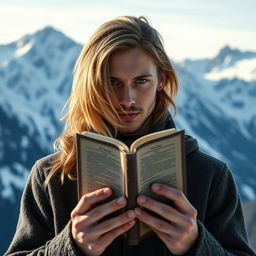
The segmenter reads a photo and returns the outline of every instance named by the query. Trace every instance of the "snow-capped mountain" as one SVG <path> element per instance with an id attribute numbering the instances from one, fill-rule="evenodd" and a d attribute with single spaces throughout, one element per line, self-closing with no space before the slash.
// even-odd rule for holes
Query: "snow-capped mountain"
<path id="1" fill-rule="evenodd" d="M 15 228 L 18 211 L 21 192 L 27 179 L 30 170 L 35 160 L 51 152 L 53 140 L 57 137 L 61 130 L 62 125 L 59 120 L 62 115 L 61 111 L 64 103 L 68 97 L 71 88 L 72 80 L 72 72 L 75 61 L 82 47 L 70 39 L 60 32 L 50 27 L 46 28 L 32 35 L 25 36 L 16 42 L 6 45 L 0 47 L 0 199 L 0 207 L 1 211 L 0 224 L 5 232 L 5 236 L 1 238 L 0 255 L 6 248 L 13 234 Z"/>
<path id="2" fill-rule="evenodd" d="M 76 43 L 60 32 L 50 27 L 46 28 L 34 34 L 25 36 L 16 42 L 6 45 L 0 46 L 0 199 L 0 224 L 5 232 L 5 236 L 1 241 L 0 253 L 6 249 L 15 229 L 21 193 L 31 168 L 35 160 L 51 152 L 51 144 L 61 131 L 62 124 L 59 120 L 62 115 L 61 109 L 68 97 L 71 88 L 73 66 L 82 46 Z M 234 174 L 243 200 L 256 198 L 256 174 L 254 157 L 256 150 L 256 75 L 255 52 L 242 52 L 225 46 L 215 58 L 199 60 L 187 60 L 182 63 L 175 63 L 180 81 L 180 93 L 176 100 L 178 109 L 175 119 L 178 127 L 185 128 L 188 133 L 198 138 L 201 149 L 227 162 Z M 246 64 L 246 73 L 241 67 Z M 228 75 L 232 72 L 232 76 Z"/>
<path id="3" fill-rule="evenodd" d="M 190 72 L 201 78 L 204 78 L 209 81 L 218 81 L 222 79 L 232 79 L 236 78 L 247 81 L 256 81 L 256 52 L 247 51 L 243 52 L 237 49 L 233 49 L 226 45 L 223 49 L 221 49 L 218 55 L 212 59 L 186 60 L 179 64 Z"/>
<path id="4" fill-rule="evenodd" d="M 61 116 L 61 109 L 70 92 L 72 80 L 72 69 L 81 47 L 63 34 L 50 27 L 47 27 L 33 35 L 25 36 L 16 42 L 11 44 L 0 47 L 0 112 L 1 124 L 0 128 L 1 144 L 0 158 L 1 196 L 14 201 L 11 187 L 18 187 L 22 189 L 24 182 L 20 186 L 19 178 L 10 171 L 11 166 L 16 165 L 13 170 L 23 174 L 28 172 L 30 166 L 26 163 L 35 157 L 33 153 L 28 155 L 28 149 L 33 144 L 37 144 L 37 150 L 33 152 L 41 151 L 42 153 L 49 152 L 52 141 L 59 133 L 61 126 L 59 120 Z M 6 158 L 12 160 L 12 162 L 6 161 Z M 5 149 L 11 147 L 10 152 Z"/>
<path id="5" fill-rule="evenodd" d="M 185 61 L 176 65 L 179 75 L 181 85 L 181 89 L 176 101 L 178 105 L 179 114 L 176 119 L 179 126 L 184 127 L 192 134 L 198 138 L 203 150 L 227 162 L 231 168 L 235 177 L 243 200 L 249 200 L 255 198 L 256 192 L 256 174 L 255 161 L 254 157 L 256 150 L 256 77 L 248 74 L 247 70 L 256 71 L 256 63 L 251 60 L 256 60 L 256 53 L 248 51 L 244 52 L 225 46 L 216 57 L 212 59 L 190 60 Z M 208 75 L 218 71 L 223 73 L 220 79 L 213 79 Z M 240 69 L 236 72 L 234 67 L 239 67 L 241 63 L 246 63 L 247 71 Z M 227 71 L 233 69 L 232 78 Z"/>
<path id="6" fill-rule="evenodd" d="M 1 82 L 0 87 L 1 107 L 7 115 L 15 114 L 19 120 L 20 124 L 26 125 L 32 135 L 35 132 L 40 134 L 34 138 L 41 143 L 44 148 L 49 148 L 49 140 L 56 136 L 56 131 L 60 126 L 58 120 L 61 114 L 60 109 L 64 101 L 68 96 L 70 89 L 72 68 L 81 46 L 77 44 L 52 28 L 48 27 L 43 30 L 33 35 L 23 37 L 16 43 L 0 47 L 0 56 L 5 56 L 5 59 L 0 62 L 1 68 L 0 76 Z"/>

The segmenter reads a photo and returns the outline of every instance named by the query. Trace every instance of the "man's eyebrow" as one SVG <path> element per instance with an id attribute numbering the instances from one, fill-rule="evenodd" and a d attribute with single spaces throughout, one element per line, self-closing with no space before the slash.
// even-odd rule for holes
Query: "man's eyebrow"
<path id="1" fill-rule="evenodd" d="M 136 79 L 148 77 L 152 77 L 152 74 L 145 73 L 147 74 L 143 74 L 133 78 L 134 79 Z M 120 78 L 112 76 L 109 78 L 112 79 L 120 80 Z"/>
<path id="2" fill-rule="evenodd" d="M 147 74 L 149 73 L 145 74 L 135 77 L 134 79 L 142 78 L 143 76 L 143 78 L 146 77 L 152 77 L 152 74 Z"/>

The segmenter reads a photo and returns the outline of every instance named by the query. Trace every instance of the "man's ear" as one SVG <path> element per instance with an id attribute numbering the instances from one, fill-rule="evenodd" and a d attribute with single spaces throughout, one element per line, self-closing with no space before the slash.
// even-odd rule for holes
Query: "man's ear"
<path id="1" fill-rule="evenodd" d="M 161 72 L 161 74 L 159 76 L 159 82 L 157 87 L 157 91 L 161 91 L 164 87 L 166 82 L 166 73 L 165 72 Z"/>

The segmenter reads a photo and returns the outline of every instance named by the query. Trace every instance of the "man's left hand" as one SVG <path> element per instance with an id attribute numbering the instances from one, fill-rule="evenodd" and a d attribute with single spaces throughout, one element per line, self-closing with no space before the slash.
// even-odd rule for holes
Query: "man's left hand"
<path id="1" fill-rule="evenodd" d="M 138 219 L 148 225 L 158 236 L 165 244 L 172 254 L 177 255 L 182 255 L 189 251 L 197 239 L 198 235 L 198 230 L 196 216 L 197 218 L 197 213 L 196 209 L 192 206 L 186 197 L 181 191 L 162 184 L 153 184 L 152 189 L 155 193 L 163 196 L 173 201 L 175 205 L 175 208 L 150 198 L 143 195 L 138 196 L 137 203 L 144 208 L 156 213 L 164 218 L 164 220 L 153 216 L 139 208 L 135 208 L 135 212 Z"/>

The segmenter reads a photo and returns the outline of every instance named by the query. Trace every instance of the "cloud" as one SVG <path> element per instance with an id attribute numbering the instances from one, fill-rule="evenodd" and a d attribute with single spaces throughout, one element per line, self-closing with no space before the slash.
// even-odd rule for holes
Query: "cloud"
<path id="1" fill-rule="evenodd" d="M 73 5 L 59 6 L 56 4 L 50 7 L 46 5 L 39 7 L 33 6 L 9 5 L 1 6 L 0 11 L 1 22 L 0 25 L 0 36 L 1 44 L 16 40 L 25 34 L 32 33 L 48 25 L 54 26 L 75 40 L 84 44 L 92 34 L 100 25 L 108 20 L 121 15 L 133 15 L 137 16 L 144 15 L 150 19 L 154 27 L 160 32 L 164 39 L 166 49 L 169 55 L 175 59 L 211 57 L 217 53 L 222 46 L 227 45 L 244 49 L 256 49 L 256 35 L 255 30 L 236 28 L 229 28 L 232 21 L 227 19 L 219 20 L 215 18 L 216 22 L 212 24 L 211 17 L 207 17 L 207 12 L 202 12 L 201 16 L 196 15 L 202 8 L 206 11 L 217 7 L 207 1 L 199 5 L 200 0 L 192 3 L 188 2 L 182 10 L 181 4 L 174 3 L 171 1 L 163 0 L 157 3 L 150 1 L 146 4 L 145 0 L 141 2 L 132 0 L 133 4 L 129 1 L 123 1 L 122 4 L 117 4 L 115 0 L 110 2 L 102 8 L 102 3 L 99 1 L 82 4 L 78 1 Z M 142 9 L 142 3 L 146 5 Z M 181 0 L 182 4 L 186 0 Z"/>

